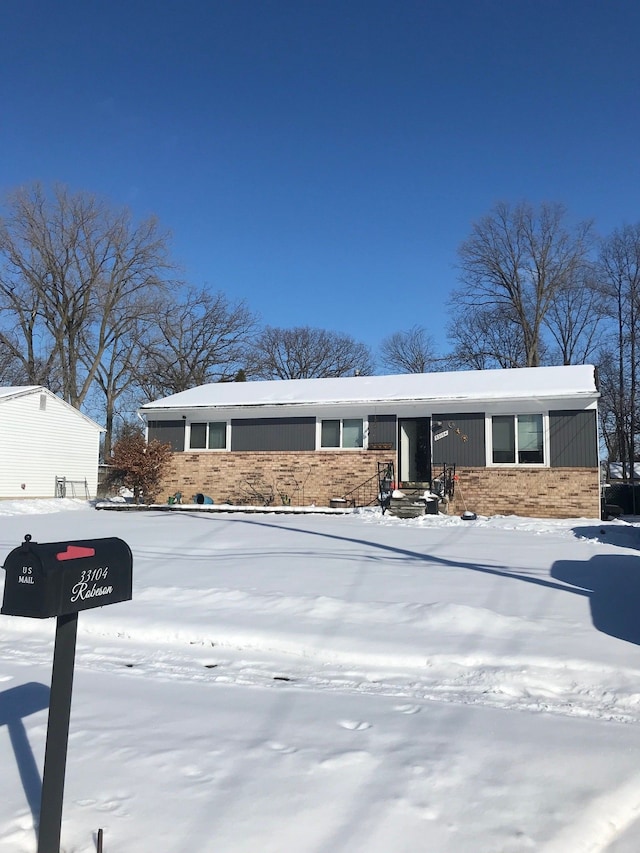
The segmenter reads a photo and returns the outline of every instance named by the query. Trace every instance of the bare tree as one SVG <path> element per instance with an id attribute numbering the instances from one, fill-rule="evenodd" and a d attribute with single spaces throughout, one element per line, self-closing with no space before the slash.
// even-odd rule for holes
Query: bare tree
<path id="1" fill-rule="evenodd" d="M 544 319 L 544 324 L 555 344 L 555 351 L 551 353 L 551 359 L 564 365 L 586 363 L 595 356 L 601 341 L 600 334 L 605 314 L 603 300 L 595 273 L 591 265 L 585 264 L 572 283 L 560 289 L 550 304 L 549 309 Z"/>
<path id="2" fill-rule="evenodd" d="M 619 378 L 618 353 L 615 348 L 605 347 L 598 354 L 598 376 L 601 395 L 598 405 L 601 428 L 601 435 L 607 451 L 608 460 L 614 462 L 623 461 L 622 472 L 623 479 L 627 480 L 630 472 L 629 463 L 629 434 L 628 389 L 625 385 L 620 389 Z"/>
<path id="3" fill-rule="evenodd" d="M 363 343 L 358 342 L 350 335 L 311 327 L 277 328 L 266 326 L 258 337 L 249 355 L 247 363 L 247 375 L 263 379 L 294 379 L 370 375 L 373 371 L 373 361 L 370 349 Z"/>
<path id="4" fill-rule="evenodd" d="M 20 378 L 20 384 L 44 385 L 59 393 L 61 384 L 61 373 L 53 341 L 43 324 L 41 316 L 41 301 L 38 292 L 34 290 L 27 279 L 19 274 L 13 274 L 10 266 L 0 272 L 0 340 L 5 358 L 11 362 L 14 375 Z M 0 221 L 0 253 L 6 240 Z"/>
<path id="5" fill-rule="evenodd" d="M 592 242 L 592 227 L 589 221 L 570 228 L 566 223 L 567 214 L 563 204 L 542 203 L 537 210 L 525 201 L 514 206 L 499 202 L 491 212 L 473 225 L 471 236 L 460 246 L 459 253 L 462 287 L 453 294 L 453 307 L 475 310 L 498 309 L 520 327 L 525 353 L 525 366 L 538 366 L 541 362 L 543 325 L 555 300 L 561 292 L 573 287 L 579 282 Z"/>
<path id="6" fill-rule="evenodd" d="M 137 370 L 137 379 L 147 398 L 153 399 L 211 382 L 228 381 L 241 374 L 249 338 L 255 327 L 255 318 L 243 301 L 233 303 L 222 293 L 213 293 L 206 288 L 189 287 L 183 293 L 162 305 L 154 327 L 150 328 L 143 358 Z"/>
<path id="7" fill-rule="evenodd" d="M 603 358 L 603 365 L 606 388 L 601 407 L 603 428 L 607 445 L 611 451 L 615 448 L 625 472 L 633 472 L 636 453 L 639 402 L 638 393 L 640 346 L 640 224 L 619 228 L 602 243 L 599 259 L 599 276 L 606 309 L 613 322 L 613 331 L 610 337 L 611 344 Z"/>
<path id="8" fill-rule="evenodd" d="M 27 368 L 18 336 L 8 329 L 4 332 L 0 332 L 0 385 L 5 386 L 44 385 L 55 390 L 55 380 L 50 376 L 46 376 L 43 366 L 34 360 L 31 372 Z"/>
<path id="9" fill-rule="evenodd" d="M 478 310 L 464 306 L 457 306 L 448 330 L 449 339 L 454 347 L 448 358 L 450 369 L 471 369 L 514 368 L 526 366 L 526 351 L 521 326 L 503 310 L 493 307 L 482 308 Z"/>
<path id="10" fill-rule="evenodd" d="M 442 369 L 442 360 L 435 355 L 435 348 L 433 337 L 421 326 L 416 325 L 405 331 L 397 331 L 382 341 L 380 350 L 382 362 L 385 368 L 392 372 L 403 373 L 422 373 Z"/>
<path id="11" fill-rule="evenodd" d="M 141 300 L 137 312 L 126 313 L 119 325 L 114 317 L 112 343 L 105 351 L 95 374 L 94 386 L 98 400 L 96 405 L 104 412 L 103 458 L 108 458 L 111 454 L 117 414 L 126 422 L 130 412 L 135 410 L 140 403 L 137 382 L 137 368 L 145 354 L 144 346 L 145 334 L 157 316 L 157 307 L 153 301 Z M 89 364 L 92 356 L 89 351 L 87 358 Z"/>
<path id="12" fill-rule="evenodd" d="M 38 184 L 12 192 L 7 199 L 8 216 L 0 222 L 0 307 L 4 320 L 1 342 L 9 346 L 10 330 L 20 338 L 15 354 L 21 360 L 31 381 L 37 382 L 55 368 L 58 374 L 61 395 L 73 405 L 79 408 L 88 394 L 105 354 L 126 331 L 127 323 L 134 321 L 142 296 L 148 297 L 162 288 L 164 275 L 171 269 L 167 249 L 167 236 L 161 232 L 154 217 L 134 225 L 128 210 L 115 211 L 94 196 L 86 193 L 71 194 L 65 187 L 57 186 L 50 196 Z"/>

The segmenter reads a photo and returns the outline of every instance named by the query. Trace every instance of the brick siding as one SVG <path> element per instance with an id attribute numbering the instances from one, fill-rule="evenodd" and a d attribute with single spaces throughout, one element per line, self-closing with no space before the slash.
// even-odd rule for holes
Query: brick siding
<path id="1" fill-rule="evenodd" d="M 274 493 L 274 504 L 281 504 L 283 494 L 293 506 L 308 505 L 327 506 L 332 498 L 345 496 L 366 480 L 377 475 L 377 462 L 397 461 L 389 451 L 242 452 L 195 452 L 173 453 L 170 467 L 164 477 L 158 499 L 161 503 L 178 490 L 182 493 L 184 501 L 190 502 L 195 494 L 202 493 L 211 497 L 215 503 L 261 504 L 260 495 Z M 600 517 L 598 468 L 502 468 L 482 467 L 457 469 L 458 483 L 448 512 L 459 515 L 466 507 L 480 515 L 512 515 L 555 518 Z M 358 496 L 357 503 L 364 504 L 375 500 L 377 487 L 374 479 L 366 494 Z"/>
<path id="2" fill-rule="evenodd" d="M 461 514 L 465 506 L 479 515 L 516 515 L 530 517 L 549 518 L 600 517 L 599 472 L 597 468 L 484 468 L 457 469 L 458 480 L 450 510 L 451 514 Z"/>
<path id="3" fill-rule="evenodd" d="M 328 506 L 331 499 L 344 496 L 370 478 L 377 478 L 377 461 L 386 462 L 394 456 L 388 451 L 248 452 L 196 452 L 174 453 L 158 499 L 162 501 L 175 492 L 181 491 L 186 502 L 191 501 L 194 494 L 202 493 L 211 497 L 215 503 L 260 504 L 259 494 L 274 492 L 276 505 L 282 503 L 281 495 L 286 495 L 292 506 L 307 505 Z M 377 494 L 376 479 L 367 490 L 367 498 L 374 501 Z"/>

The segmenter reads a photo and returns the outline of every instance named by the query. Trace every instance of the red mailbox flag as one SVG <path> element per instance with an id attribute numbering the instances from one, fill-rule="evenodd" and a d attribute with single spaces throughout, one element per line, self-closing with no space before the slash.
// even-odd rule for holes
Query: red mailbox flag
<path id="1" fill-rule="evenodd" d="M 95 548 L 73 545 L 68 545 L 66 550 L 56 554 L 56 560 L 61 561 L 95 556 Z"/>

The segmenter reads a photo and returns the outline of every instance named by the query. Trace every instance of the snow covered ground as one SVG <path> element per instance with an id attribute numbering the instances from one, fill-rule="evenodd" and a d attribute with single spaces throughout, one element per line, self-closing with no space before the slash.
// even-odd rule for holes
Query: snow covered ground
<path id="1" fill-rule="evenodd" d="M 80 613 L 61 845 L 66 853 L 94 852 L 96 830 L 104 829 L 104 853 L 412 853 L 419 850 L 440 853 L 637 853 L 640 843 L 640 525 L 591 519 L 556 521 L 500 517 L 473 521 L 434 516 L 402 521 L 370 511 L 345 516 L 103 512 L 73 501 L 0 502 L 0 561 L 30 533 L 38 542 L 118 535 L 130 544 L 134 557 L 134 600 Z M 0 852 L 34 853 L 39 805 L 55 622 L 0 615 Z"/>

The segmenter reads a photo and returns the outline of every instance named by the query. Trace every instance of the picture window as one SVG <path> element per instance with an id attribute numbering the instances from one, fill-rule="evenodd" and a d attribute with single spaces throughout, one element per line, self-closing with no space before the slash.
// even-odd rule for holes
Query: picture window
<path id="1" fill-rule="evenodd" d="M 363 438 L 364 432 L 362 419 L 328 419 L 321 422 L 321 447 L 327 449 L 335 448 L 348 449 L 355 449 L 363 447 Z"/>
<path id="2" fill-rule="evenodd" d="M 197 422 L 190 425 L 190 437 L 189 448 L 193 450 L 212 449 L 217 449 L 222 450 L 226 449 L 226 434 L 227 426 L 226 422 Z"/>
<path id="3" fill-rule="evenodd" d="M 492 460 L 494 464 L 518 464 L 522 465 L 537 464 L 544 464 L 544 430 L 543 417 L 539 414 L 492 416 Z"/>

